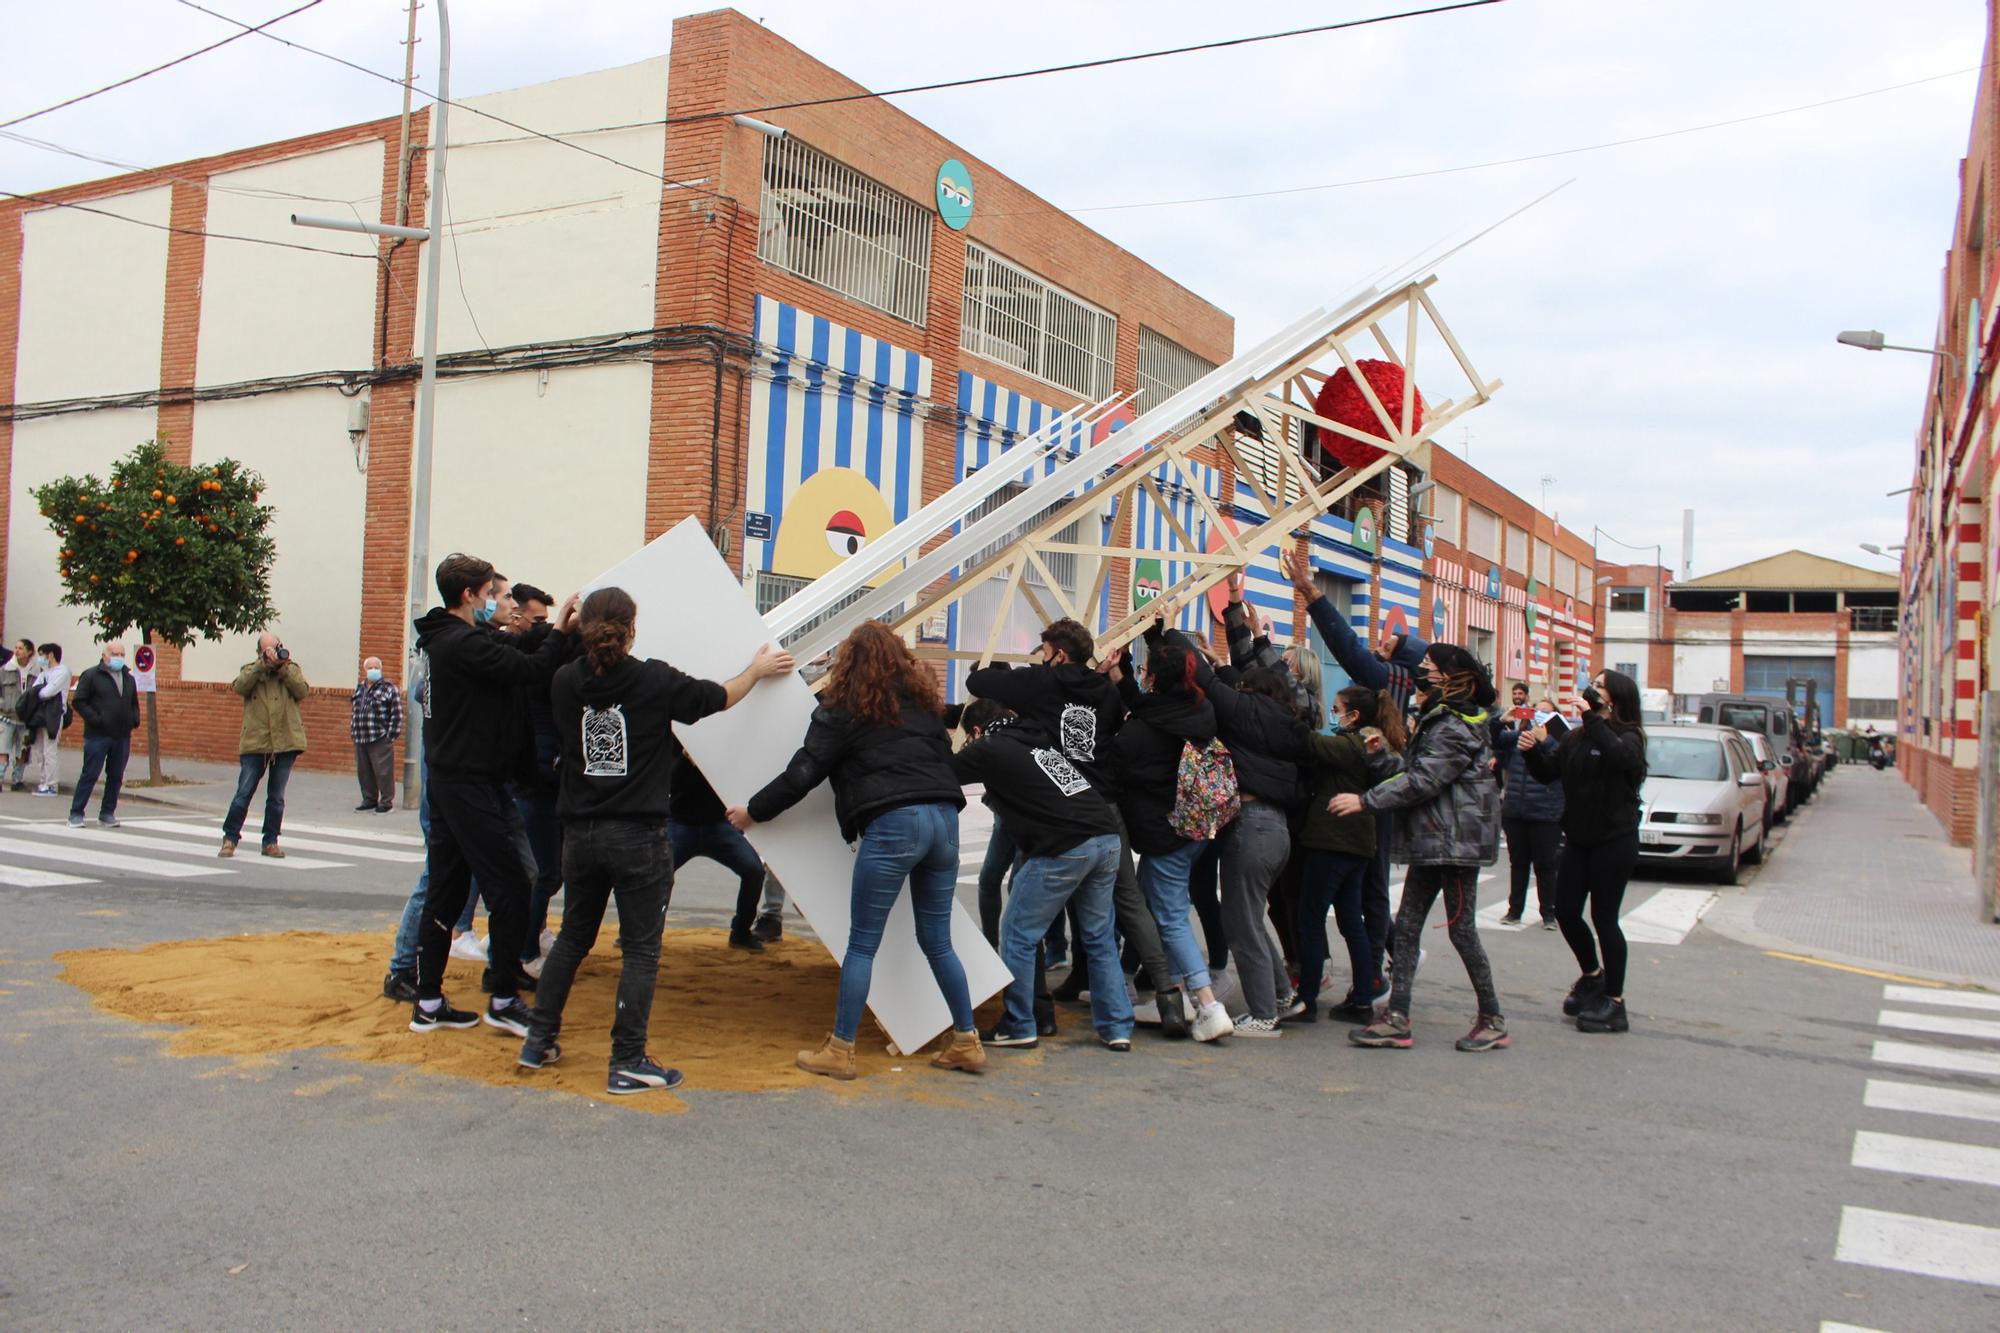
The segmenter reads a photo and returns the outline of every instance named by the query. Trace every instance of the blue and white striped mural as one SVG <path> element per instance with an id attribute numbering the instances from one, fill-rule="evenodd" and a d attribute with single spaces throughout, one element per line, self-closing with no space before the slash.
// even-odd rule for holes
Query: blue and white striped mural
<path id="1" fill-rule="evenodd" d="M 1274 643 L 1291 645 L 1296 633 L 1292 610 L 1292 590 L 1279 562 L 1280 548 L 1274 544 L 1254 554 L 1246 570 L 1244 599 L 1254 615 L 1270 617 L 1272 624 L 1271 636 Z M 1265 522 L 1267 515 L 1250 486 L 1238 477 L 1232 515 L 1241 531 Z"/>
<path id="2" fill-rule="evenodd" d="M 1186 475 L 1171 463 L 1164 463 L 1151 474 L 1159 490 L 1167 500 L 1173 516 L 1198 543 L 1207 544 L 1210 529 L 1206 513 L 1187 482 Z M 1180 539 L 1160 506 L 1147 491 L 1135 489 L 1127 493 L 1134 514 L 1130 545 L 1165 552 L 1182 549 Z M 1196 636 L 1207 636 L 1211 622 L 1206 597 L 1198 597 L 1179 612 L 1174 625 Z M 1206 465 L 1192 464 L 1192 472 L 1211 502 L 1218 497 L 1220 470 Z M 1169 586 L 1194 571 L 1192 563 L 1161 557 L 1162 586 Z M 1112 609 L 1108 587 L 1100 611 L 1108 617 Z"/>
<path id="3" fill-rule="evenodd" d="M 814 579 L 922 505 L 923 405 L 931 390 L 932 363 L 920 354 L 865 335 L 769 297 L 756 298 L 754 336 L 757 345 L 750 391 L 745 509 L 768 518 L 770 537 L 744 541 L 745 568 Z"/>

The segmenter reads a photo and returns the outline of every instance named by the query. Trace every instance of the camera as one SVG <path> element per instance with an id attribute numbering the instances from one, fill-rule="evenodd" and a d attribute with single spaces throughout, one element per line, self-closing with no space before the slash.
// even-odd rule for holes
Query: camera
<path id="1" fill-rule="evenodd" d="M 280 663 L 289 661 L 290 657 L 289 650 L 281 644 L 275 648 L 275 654 L 276 660 Z"/>

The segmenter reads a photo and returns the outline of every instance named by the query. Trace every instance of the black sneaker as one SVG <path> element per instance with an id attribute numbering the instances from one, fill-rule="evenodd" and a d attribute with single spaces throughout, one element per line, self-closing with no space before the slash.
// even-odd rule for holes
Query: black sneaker
<path id="1" fill-rule="evenodd" d="M 418 998 L 416 980 L 413 975 L 391 971 L 385 975 L 383 986 L 383 994 L 385 998 L 404 1003 L 414 1003 Z"/>
<path id="2" fill-rule="evenodd" d="M 1615 1001 L 1600 991 L 1592 1003 L 1576 1015 L 1578 1031 L 1590 1033 L 1623 1033 L 1629 1031 L 1629 1021 L 1625 1004 L 1620 1001 Z"/>
<path id="3" fill-rule="evenodd" d="M 996 1026 L 981 1035 L 981 1042 L 986 1046 L 1017 1049 L 1034 1049 L 1039 1043 L 1039 1037 L 1034 1033 L 1014 1033 L 1002 1026 Z"/>
<path id="4" fill-rule="evenodd" d="M 1604 977 L 1600 974 L 1581 976 L 1563 1001 L 1562 1010 L 1565 1016 L 1575 1017 L 1603 996 Z"/>
<path id="5" fill-rule="evenodd" d="M 371 811 L 377 808 L 375 802 L 364 802 L 353 808 L 357 812 Z"/>
<path id="6" fill-rule="evenodd" d="M 1504 926 L 1518 926 L 1522 924 L 1522 918 L 1520 914 L 1516 913 L 1507 913 L 1501 918 L 1498 924 Z"/>
<path id="7" fill-rule="evenodd" d="M 561 1057 L 561 1049 L 558 1042 L 550 1041 L 545 1046 L 537 1045 L 532 1037 L 525 1042 L 516 1063 L 523 1068 L 536 1070 L 558 1063 Z"/>
<path id="8" fill-rule="evenodd" d="M 530 1009 L 516 997 L 509 997 L 503 1000 L 497 999 L 490 1003 L 482 1016 L 482 1020 L 488 1025 L 526 1039 L 529 1029 Z"/>
<path id="9" fill-rule="evenodd" d="M 671 1090 L 680 1086 L 684 1079 L 682 1072 L 676 1069 L 662 1067 L 649 1056 L 645 1056 L 636 1061 L 611 1067 L 606 1091 L 614 1095 L 627 1095 L 653 1090 Z"/>
<path id="10" fill-rule="evenodd" d="M 749 929 L 731 928 L 728 939 L 728 947 L 753 953 L 761 953 L 765 951 L 765 943 Z"/>
<path id="11" fill-rule="evenodd" d="M 758 916 L 752 924 L 751 933 L 759 940 L 768 943 L 777 941 L 782 938 L 783 931 L 781 915 L 774 913 L 765 913 Z"/>
<path id="12" fill-rule="evenodd" d="M 426 1012 L 420 1003 L 413 1005 L 413 1015 L 408 1027 L 412 1032 L 425 1033 L 443 1029 L 467 1029 L 477 1026 L 480 1020 L 477 1014 L 452 1007 L 448 1000 L 443 1000 L 436 1010 Z"/>

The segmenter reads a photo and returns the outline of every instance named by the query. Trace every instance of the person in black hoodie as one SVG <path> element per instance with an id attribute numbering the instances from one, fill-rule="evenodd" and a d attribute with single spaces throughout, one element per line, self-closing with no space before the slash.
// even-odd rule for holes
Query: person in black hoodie
<path id="1" fill-rule="evenodd" d="M 744 670 L 725 684 L 687 676 L 665 662 L 631 657 L 637 610 L 632 598 L 620 588 L 596 589 L 583 604 L 580 620 L 585 657 L 558 670 L 551 688 L 551 709 L 560 746 L 558 811 L 564 825 L 565 910 L 560 932 L 545 961 L 531 1024 L 518 1061 L 535 1070 L 558 1060 L 561 1016 L 578 966 L 595 943 L 608 899 L 616 895 L 622 953 L 607 1092 L 621 1095 L 679 1086 L 681 1073 L 659 1065 L 645 1052 L 664 916 L 673 881 L 673 853 L 665 832 L 679 749 L 671 724 L 688 724 L 739 703 L 760 680 L 792 672 L 792 657 L 768 645 L 760 647 Z"/>
<path id="2" fill-rule="evenodd" d="M 1641 788 L 1648 768 L 1638 686 L 1629 676 L 1608 669 L 1598 676 L 1595 687 L 1564 703 L 1581 714 L 1582 723 L 1555 742 L 1525 731 L 1517 743 L 1536 779 L 1562 782 L 1564 849 L 1557 878 L 1556 919 L 1583 972 L 1562 1005 L 1585 1032 L 1624 1032 L 1630 1029 L 1623 994 L 1628 949 L 1618 920 L 1624 892 L 1638 856 Z M 1597 939 L 1582 919 L 1587 902 Z"/>
<path id="3" fill-rule="evenodd" d="M 1005 992 L 1005 1021 L 982 1039 L 1001 1047 L 1032 1048 L 1040 1041 L 1031 990 L 1038 945 L 1066 904 L 1076 909 L 1079 958 L 1089 956 L 1101 976 L 1122 978 L 1112 923 L 1112 899 L 1120 847 L 1119 822 L 1112 807 L 1058 747 L 1054 737 L 992 700 L 979 700 L 965 709 L 960 722 L 970 741 L 952 757 L 952 766 L 963 783 L 983 783 L 1000 827 L 1007 829 L 1022 856 L 1001 921 L 1001 954 L 1014 979 Z M 1116 1051 L 1129 1051 L 1134 1016 L 1123 984 L 1092 988 L 1093 1022 L 1104 1045 Z"/>
<path id="4" fill-rule="evenodd" d="M 752 932 L 765 882 L 764 862 L 745 837 L 726 820 L 726 806 L 700 771 L 682 751 L 669 798 L 666 830 L 675 871 L 696 857 L 705 857 L 738 875 L 739 887 L 729 931 L 728 947 L 755 953 L 763 952 L 766 944 Z"/>
<path id="5" fill-rule="evenodd" d="M 514 604 L 509 590 L 488 561 L 455 552 L 438 564 L 435 577 L 443 602 L 414 622 L 425 679 L 423 743 L 431 826 L 427 842 L 427 888 L 419 935 L 417 999 L 409 1028 L 419 1033 L 487 1024 L 518 1036 L 527 1036 L 530 1011 L 519 999 L 519 957 L 528 922 L 530 882 L 513 835 L 519 816 L 505 785 L 516 776 L 529 737 L 517 687 L 545 682 L 569 652 L 568 626 L 578 598 L 566 601 L 553 628 L 530 654 L 488 626 L 497 618 L 503 625 Z M 444 1001 L 441 984 L 453 926 L 465 904 L 475 875 L 488 905 L 489 925 L 487 985 L 494 997 L 481 1016 L 454 1008 Z"/>
<path id="6" fill-rule="evenodd" d="M 930 1063 L 939 1068 L 981 1073 L 987 1060 L 977 1034 L 965 971 L 952 947 L 951 930 L 959 865 L 958 814 L 965 802 L 955 771 L 936 678 L 898 636 L 872 619 L 856 627 L 838 648 L 803 743 L 784 771 L 727 818 L 741 831 L 778 817 L 824 780 L 832 780 L 836 816 L 843 839 L 860 842 L 852 877 L 850 921 L 832 1030 L 817 1051 L 799 1051 L 796 1064 L 807 1072 L 849 1081 L 855 1077 L 855 1041 L 870 987 L 873 963 L 890 913 L 907 879 L 910 886 L 916 936 L 952 1017 L 949 1043 Z"/>
<path id="7" fill-rule="evenodd" d="M 1190 744 L 1200 751 L 1216 736 L 1215 710 L 1195 682 L 1197 655 L 1180 642 L 1165 639 L 1149 651 L 1146 666 L 1146 690 L 1143 694 L 1121 666 L 1119 683 L 1130 709 L 1128 720 L 1112 742 L 1112 762 L 1117 773 L 1121 808 L 1132 845 L 1141 857 L 1137 878 L 1159 930 L 1168 962 L 1168 976 L 1154 978 L 1155 985 L 1170 985 L 1161 995 L 1163 1028 L 1169 1008 L 1181 1005 L 1180 982 L 1195 993 L 1200 1008 L 1191 1033 L 1197 1041 L 1211 1041 L 1229 1034 L 1233 1025 L 1224 1007 L 1214 997 L 1211 976 L 1189 925 L 1188 877 L 1206 840 L 1184 838 L 1171 825 L 1183 749 Z"/>
<path id="8" fill-rule="evenodd" d="M 136 686 L 126 669 L 124 643 L 114 640 L 104 646 L 100 664 L 84 671 L 78 678 L 72 706 L 84 724 L 83 763 L 74 791 L 68 822 L 72 826 L 83 826 L 88 803 L 101 769 L 105 786 L 99 809 L 99 824 L 117 828 L 116 810 L 130 750 L 130 737 L 140 718 Z"/>
<path id="9" fill-rule="evenodd" d="M 534 864 L 528 922 L 521 949 L 522 971 L 537 977 L 544 961 L 544 939 L 550 903 L 562 887 L 562 828 L 557 812 L 558 781 L 555 762 L 560 747 L 552 719 L 549 688 L 540 684 L 520 691 L 529 722 L 529 745 L 512 788 L 515 804 Z M 553 596 L 533 585 L 517 581 L 510 590 L 517 608 L 507 627 L 524 646 L 540 642 L 537 636 L 555 605 Z"/>
<path id="10" fill-rule="evenodd" d="M 1111 742 L 1124 721 L 1125 708 L 1117 687 L 1101 672 L 1088 666 L 1096 647 L 1090 632 L 1080 622 L 1065 618 L 1050 623 L 1042 632 L 1038 664 L 1010 670 L 1004 663 L 972 671 L 967 678 L 967 690 L 976 698 L 996 701 L 1056 739 L 1064 754 L 1112 806 L 1121 842 L 1114 902 L 1118 929 L 1132 946 L 1156 988 L 1164 991 L 1169 973 L 1156 922 L 1148 910 L 1133 869 L 1131 841 L 1118 808 L 1117 773 L 1109 761 Z M 1070 974 L 1055 992 L 1055 998 L 1075 1002 L 1088 984 L 1089 969 L 1085 952 L 1078 948 Z M 1177 1007 L 1169 1016 L 1162 1006 L 1167 1035 L 1185 1035 L 1185 1022 Z"/>

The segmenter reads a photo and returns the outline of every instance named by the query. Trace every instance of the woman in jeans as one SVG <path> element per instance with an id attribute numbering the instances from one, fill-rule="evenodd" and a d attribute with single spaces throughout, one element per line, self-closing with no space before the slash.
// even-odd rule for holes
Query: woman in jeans
<path id="1" fill-rule="evenodd" d="M 1336 796 L 1367 791 L 1367 746 L 1380 737 L 1382 747 L 1399 754 L 1406 744 L 1401 711 L 1389 692 L 1351 685 L 1337 693 L 1334 711 L 1337 734 L 1309 736 L 1311 788 L 1299 844 L 1305 866 L 1295 925 L 1300 956 L 1298 1021 L 1317 1021 L 1316 1002 L 1328 953 L 1326 918 L 1330 908 L 1349 955 L 1352 983 L 1344 1000 L 1330 1011 L 1330 1016 L 1365 1023 L 1374 1017 L 1376 1006 L 1388 1002 L 1389 986 L 1382 974 L 1382 954 L 1373 946 L 1362 909 L 1365 884 L 1376 855 L 1377 823 L 1369 814 L 1335 815 L 1329 807 Z"/>
<path id="2" fill-rule="evenodd" d="M 1422 662 L 1423 702 L 1420 716 L 1404 754 L 1370 754 L 1370 775 L 1378 781 L 1363 795 L 1334 796 L 1328 808 L 1337 816 L 1384 809 L 1396 811 L 1395 856 L 1411 867 L 1396 920 L 1391 999 L 1384 1018 L 1350 1034 L 1350 1040 L 1361 1046 L 1405 1049 L 1411 1046 L 1410 1003 L 1423 925 L 1435 900 L 1444 898 L 1449 935 L 1465 966 L 1480 1008 L 1472 1029 L 1455 1044 L 1460 1051 L 1483 1052 L 1510 1045 L 1475 920 L 1478 868 L 1498 861 L 1499 797 L 1490 763 L 1489 710 L 1497 695 L 1484 667 L 1465 648 L 1432 643 Z"/>
<path id="3" fill-rule="evenodd" d="M 1195 682 L 1197 654 L 1169 638 L 1150 650 L 1146 666 L 1145 693 L 1121 670 L 1119 683 L 1131 713 L 1111 743 L 1112 766 L 1120 784 L 1120 805 L 1133 849 L 1141 855 L 1137 879 L 1159 929 L 1166 960 L 1175 977 L 1154 979 L 1163 1008 L 1182 1004 L 1179 982 L 1194 993 L 1200 1007 L 1192 1035 L 1201 1042 L 1228 1035 L 1234 1027 L 1225 1009 L 1214 997 L 1210 974 L 1190 927 L 1189 873 L 1207 841 L 1183 838 L 1170 824 L 1184 745 L 1202 748 L 1217 735 L 1214 709 Z"/>
<path id="4" fill-rule="evenodd" d="M 582 657 L 557 670 L 551 684 L 551 706 L 560 753 L 557 813 L 563 824 L 564 911 L 560 933 L 546 956 L 519 1064 L 533 1070 L 557 1062 L 562 1013 L 578 966 L 594 944 L 608 899 L 616 895 L 622 951 L 607 1092 L 620 1095 L 672 1088 L 682 1083 L 680 1071 L 662 1067 L 647 1055 L 646 1044 L 666 905 L 673 881 L 673 856 L 665 831 L 677 748 L 671 724 L 689 723 L 737 704 L 759 680 L 792 672 L 792 657 L 766 645 L 744 670 L 725 684 L 689 677 L 664 662 L 631 657 L 637 607 L 625 591 L 612 587 L 595 590 L 581 605 Z"/>
<path id="5" fill-rule="evenodd" d="M 1637 684 L 1625 674 L 1608 670 L 1598 676 L 1595 689 L 1566 701 L 1583 719 L 1557 743 L 1526 732 L 1517 743 L 1537 779 L 1562 782 L 1565 846 L 1557 879 L 1556 919 L 1583 972 L 1562 1006 L 1584 1032 L 1612 1033 L 1630 1030 L 1623 995 L 1628 948 L 1618 921 L 1625 889 L 1637 859 L 1641 788 L 1647 772 L 1646 745 Z M 1582 917 L 1587 902 L 1596 939 Z"/>
<path id="6" fill-rule="evenodd" d="M 934 1067 L 979 1073 L 985 1065 L 964 970 L 951 945 L 951 919 L 959 867 L 958 814 L 964 804 L 935 678 L 895 634 L 877 621 L 859 625 L 839 646 L 803 743 L 785 770 L 727 818 L 740 830 L 774 819 L 830 777 L 842 837 L 860 843 L 852 878 L 850 924 L 832 1031 L 816 1051 L 800 1051 L 795 1063 L 806 1072 L 847 1080 L 855 1078 L 855 1041 L 870 987 L 873 963 L 887 920 L 906 880 L 910 886 L 917 939 L 950 1011 L 953 1029 L 947 1046 L 930 1061 Z"/>

